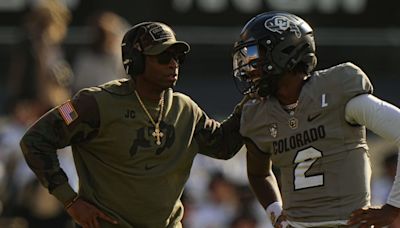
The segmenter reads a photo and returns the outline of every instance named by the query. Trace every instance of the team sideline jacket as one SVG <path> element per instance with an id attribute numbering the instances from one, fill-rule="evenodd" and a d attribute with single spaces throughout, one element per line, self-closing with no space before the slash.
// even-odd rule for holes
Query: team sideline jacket
<path id="1" fill-rule="evenodd" d="M 237 153 L 242 145 L 242 139 L 239 133 L 239 116 L 234 114 L 221 124 L 211 119 L 187 96 L 169 89 L 164 94 L 165 101 L 164 114 L 160 127 L 164 135 L 161 139 L 161 145 L 157 145 L 153 136 L 154 127 L 144 112 L 133 92 L 134 84 L 132 80 L 115 80 L 102 86 L 82 90 L 69 102 L 50 111 L 29 129 L 21 141 L 21 147 L 28 164 L 51 193 L 64 203 L 74 197 L 75 193 L 67 182 L 67 177 L 59 165 L 56 153 L 57 149 L 71 145 L 79 179 L 79 196 L 102 210 L 119 221 L 118 226 L 100 220 L 101 227 L 181 227 L 180 221 L 183 215 L 183 208 L 180 199 L 184 184 L 188 178 L 194 157 L 198 153 L 221 159 L 229 159 Z M 153 117 L 159 113 L 159 104 L 144 100 L 145 105 Z"/>

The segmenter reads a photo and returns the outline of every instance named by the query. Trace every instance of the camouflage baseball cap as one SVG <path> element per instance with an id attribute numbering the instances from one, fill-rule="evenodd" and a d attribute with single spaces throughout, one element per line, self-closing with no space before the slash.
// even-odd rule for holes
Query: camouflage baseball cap
<path id="1" fill-rule="evenodd" d="M 165 24 L 158 22 L 144 22 L 142 26 L 146 29 L 139 39 L 141 47 L 145 55 L 157 55 L 161 53 L 171 46 L 176 46 L 177 50 L 185 53 L 189 52 L 190 48 L 189 44 L 183 41 L 177 41 L 174 32 L 170 27 Z"/>

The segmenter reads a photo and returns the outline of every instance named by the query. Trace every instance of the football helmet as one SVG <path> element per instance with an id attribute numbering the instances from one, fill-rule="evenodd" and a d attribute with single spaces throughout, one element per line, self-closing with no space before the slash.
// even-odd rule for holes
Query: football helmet
<path id="1" fill-rule="evenodd" d="M 233 74 L 237 85 L 243 85 L 239 89 L 244 94 L 252 92 L 256 92 L 263 97 L 274 94 L 277 89 L 277 85 L 282 74 L 298 68 L 306 74 L 308 74 L 315 68 L 317 61 L 315 53 L 315 45 L 313 31 L 309 24 L 299 17 L 295 15 L 285 12 L 272 11 L 257 15 L 248 21 L 241 31 L 239 41 L 235 42 L 233 50 Z"/>

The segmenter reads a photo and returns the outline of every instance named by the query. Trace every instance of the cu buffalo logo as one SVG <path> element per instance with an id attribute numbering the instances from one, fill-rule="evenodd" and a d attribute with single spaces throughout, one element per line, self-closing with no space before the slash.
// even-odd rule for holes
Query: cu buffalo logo
<path id="1" fill-rule="evenodd" d="M 294 21 L 291 20 L 287 17 L 283 16 L 275 16 L 265 21 L 264 25 L 268 30 L 281 34 L 289 29 L 289 31 L 294 33 L 298 39 L 299 38 L 301 37 L 301 33 L 299 28 Z"/>

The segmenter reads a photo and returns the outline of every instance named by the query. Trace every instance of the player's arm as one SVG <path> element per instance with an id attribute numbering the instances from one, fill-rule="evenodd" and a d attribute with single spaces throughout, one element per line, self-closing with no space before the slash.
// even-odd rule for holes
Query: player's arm
<path id="1" fill-rule="evenodd" d="M 240 128 L 240 122 L 242 106 L 250 98 L 247 96 L 242 99 L 242 100 L 235 108 L 231 115 L 221 123 L 209 118 L 204 112 L 199 122 L 197 123 L 195 133 L 195 138 L 198 144 L 200 149 L 200 153 L 214 158 L 223 159 L 227 159 L 231 158 L 240 150 L 243 145 L 243 138 L 239 132 Z"/>
<path id="2" fill-rule="evenodd" d="M 364 125 L 373 132 L 382 137 L 395 143 L 400 150 L 400 109 L 397 107 L 369 94 L 365 94 L 354 97 L 347 103 L 345 115 L 348 122 L 352 124 L 357 124 Z M 361 223 L 366 227 L 372 225 L 379 226 L 383 226 L 391 224 L 400 212 L 400 165 L 398 161 L 396 178 L 394 182 L 386 204 L 380 209 L 361 209 L 354 211 L 349 221 L 350 225 Z"/>
<path id="3" fill-rule="evenodd" d="M 260 150 L 250 139 L 245 139 L 245 143 L 247 150 L 247 172 L 249 181 L 251 188 L 261 205 L 265 208 L 270 219 L 274 225 L 277 221 L 278 217 L 281 215 L 282 211 L 281 197 L 277 181 L 274 174 L 272 170 L 272 163 L 270 158 L 270 154 L 265 153 Z"/>

